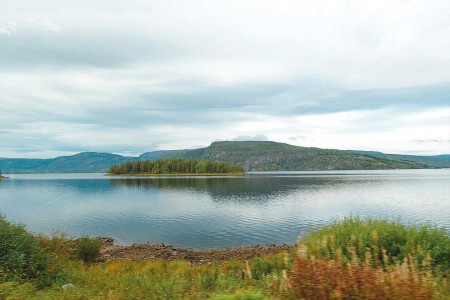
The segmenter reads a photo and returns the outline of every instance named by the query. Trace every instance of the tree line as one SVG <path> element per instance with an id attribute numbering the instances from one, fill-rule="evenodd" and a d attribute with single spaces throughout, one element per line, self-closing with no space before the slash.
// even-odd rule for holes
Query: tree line
<path id="1" fill-rule="evenodd" d="M 222 162 L 216 162 L 208 160 L 171 159 L 164 160 L 160 160 L 152 161 L 148 160 L 142 161 L 131 161 L 121 164 L 111 166 L 107 173 L 115 175 L 128 174 L 200 174 L 215 173 L 219 174 L 236 173 L 243 173 L 245 169 L 241 166 Z"/>

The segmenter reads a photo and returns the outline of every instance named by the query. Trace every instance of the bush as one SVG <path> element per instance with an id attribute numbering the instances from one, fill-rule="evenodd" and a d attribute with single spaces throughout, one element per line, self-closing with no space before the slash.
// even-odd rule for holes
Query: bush
<path id="1" fill-rule="evenodd" d="M 76 252 L 78 258 L 85 262 L 95 262 L 99 256 L 100 255 L 101 243 L 96 239 L 95 238 L 83 237 L 78 240 L 78 242 Z"/>
<path id="2" fill-rule="evenodd" d="M 439 268 L 450 271 L 450 237 L 444 230 L 427 225 L 419 226 L 408 226 L 396 221 L 370 219 L 363 219 L 359 217 L 351 217 L 336 221 L 331 224 L 311 233 L 299 240 L 299 243 L 305 245 L 308 249 L 309 254 L 319 258 L 328 258 L 335 259 L 341 256 L 344 262 L 351 262 L 353 252 L 364 260 L 367 253 L 371 255 L 373 267 L 379 264 L 386 265 L 393 265 L 395 261 L 402 262 L 411 255 L 418 260 L 419 265 L 424 263 L 429 264 L 435 271 Z"/>
<path id="3" fill-rule="evenodd" d="M 0 282 L 14 281 L 22 283 L 27 282 L 32 283 L 39 287 L 42 287 L 50 284 L 57 271 L 55 266 L 53 257 L 45 252 L 39 245 L 37 238 L 32 235 L 25 230 L 23 225 L 15 225 L 5 220 L 4 216 L 0 215 Z"/>

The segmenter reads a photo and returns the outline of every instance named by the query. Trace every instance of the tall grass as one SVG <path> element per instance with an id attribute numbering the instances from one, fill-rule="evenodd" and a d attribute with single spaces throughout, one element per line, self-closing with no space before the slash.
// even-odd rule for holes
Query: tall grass
<path id="1" fill-rule="evenodd" d="M 370 219 L 363 219 L 359 217 L 348 217 L 341 220 L 336 220 L 331 224 L 309 234 L 298 242 L 308 247 L 308 253 L 318 258 L 341 259 L 345 262 L 350 262 L 354 253 L 363 260 L 369 253 L 372 266 L 381 265 L 385 266 L 400 263 L 411 255 L 417 260 L 419 268 L 422 264 L 430 265 L 435 270 L 450 271 L 450 237 L 444 230 L 427 225 L 417 226 L 408 226 L 397 221 Z"/>
<path id="2" fill-rule="evenodd" d="M 384 268 L 380 266 L 374 267 L 372 266 L 370 253 L 366 253 L 364 261 L 353 252 L 352 262 L 344 264 L 340 260 L 318 259 L 307 255 L 307 248 L 299 248 L 299 253 L 296 258 L 293 269 L 289 273 L 289 291 L 292 298 L 297 299 L 399 299 L 432 299 L 434 291 L 434 282 L 431 272 L 424 272 L 419 269 L 415 260 L 410 256 L 402 263 L 397 262 Z"/>
<path id="3" fill-rule="evenodd" d="M 75 285 L 74 289 L 63 291 L 56 287 L 52 289 L 38 290 L 32 290 L 22 289 L 20 296 L 24 299 L 159 299 L 205 299 L 221 293 L 224 298 L 239 291 L 244 291 L 254 286 L 243 278 L 244 262 L 228 262 L 222 265 L 210 265 L 192 266 L 184 261 L 167 262 L 162 260 L 152 262 L 146 261 L 135 263 L 127 261 L 99 263 L 95 264 L 84 264 L 80 262 L 71 262 L 67 265 L 65 270 L 70 281 Z M 232 299 L 247 299 L 238 293 Z M 9 289 L 9 294 L 14 293 L 13 289 Z M 2 295 L 2 288 L 0 284 L 0 295 Z M 273 258 L 265 258 L 269 261 Z M 21 286 L 15 286 L 16 289 Z"/>

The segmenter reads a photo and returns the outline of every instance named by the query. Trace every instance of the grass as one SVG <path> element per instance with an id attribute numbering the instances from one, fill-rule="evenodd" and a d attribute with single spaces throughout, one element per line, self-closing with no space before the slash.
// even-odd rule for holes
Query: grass
<path id="1" fill-rule="evenodd" d="M 209 299 L 223 300 L 234 299 L 450 299 L 449 271 L 445 257 L 450 237 L 440 230 L 429 226 L 421 227 L 406 226 L 398 222 L 382 220 L 362 219 L 353 217 L 335 222 L 302 238 L 293 252 L 255 258 L 249 261 L 228 261 L 222 264 L 202 265 L 197 266 L 181 260 L 169 262 L 164 260 L 135 262 L 125 261 L 114 261 L 86 263 L 72 255 L 73 250 L 64 235 L 56 234 L 51 237 L 37 237 L 37 245 L 51 254 L 61 268 L 61 272 L 54 276 L 52 284 L 46 287 L 37 285 L 31 280 L 15 280 L 12 276 L 0 283 L 0 299 Z M 72 283 L 76 288 L 61 290 L 61 284 Z"/>
<path id="2" fill-rule="evenodd" d="M 414 226 L 408 226 L 398 221 L 371 219 L 363 219 L 359 217 L 349 217 L 341 220 L 336 220 L 331 224 L 309 234 L 303 238 L 299 242 L 307 247 L 310 254 L 322 258 L 337 259 L 341 258 L 345 262 L 351 261 L 353 253 L 365 260 L 366 255 L 370 255 L 372 266 L 400 263 L 411 255 L 418 261 L 419 265 L 423 263 L 430 263 L 434 270 L 441 269 L 450 272 L 450 238 L 444 229 L 436 228 L 430 225 Z"/>
<path id="3" fill-rule="evenodd" d="M 344 264 L 340 260 L 320 259 L 312 259 L 307 256 L 307 247 L 299 250 L 299 254 L 296 258 L 293 269 L 289 274 L 290 282 L 290 296 L 297 299 L 350 299 L 432 299 L 435 293 L 434 286 L 435 282 L 430 272 L 422 272 L 413 257 L 408 258 L 402 263 L 398 262 L 387 267 L 372 266 L 369 254 L 364 260 L 354 253 L 352 263 Z M 436 292 L 437 296 L 442 293 Z"/>

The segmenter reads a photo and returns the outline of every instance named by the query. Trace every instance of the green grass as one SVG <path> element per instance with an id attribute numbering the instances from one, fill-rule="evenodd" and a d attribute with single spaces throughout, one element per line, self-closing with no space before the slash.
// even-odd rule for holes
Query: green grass
<path id="1" fill-rule="evenodd" d="M 439 269 L 450 271 L 450 236 L 446 233 L 444 229 L 437 228 L 430 225 L 412 226 L 408 226 L 398 221 L 371 219 L 365 219 L 358 217 L 348 217 L 341 220 L 336 220 L 331 224 L 309 234 L 299 241 L 307 247 L 310 254 L 318 257 L 335 258 L 341 255 L 345 261 L 351 261 L 353 251 L 360 257 L 365 258 L 367 253 L 373 257 L 373 263 L 391 264 L 397 261 L 401 262 L 412 253 L 420 265 L 429 259 L 433 269 Z"/>

